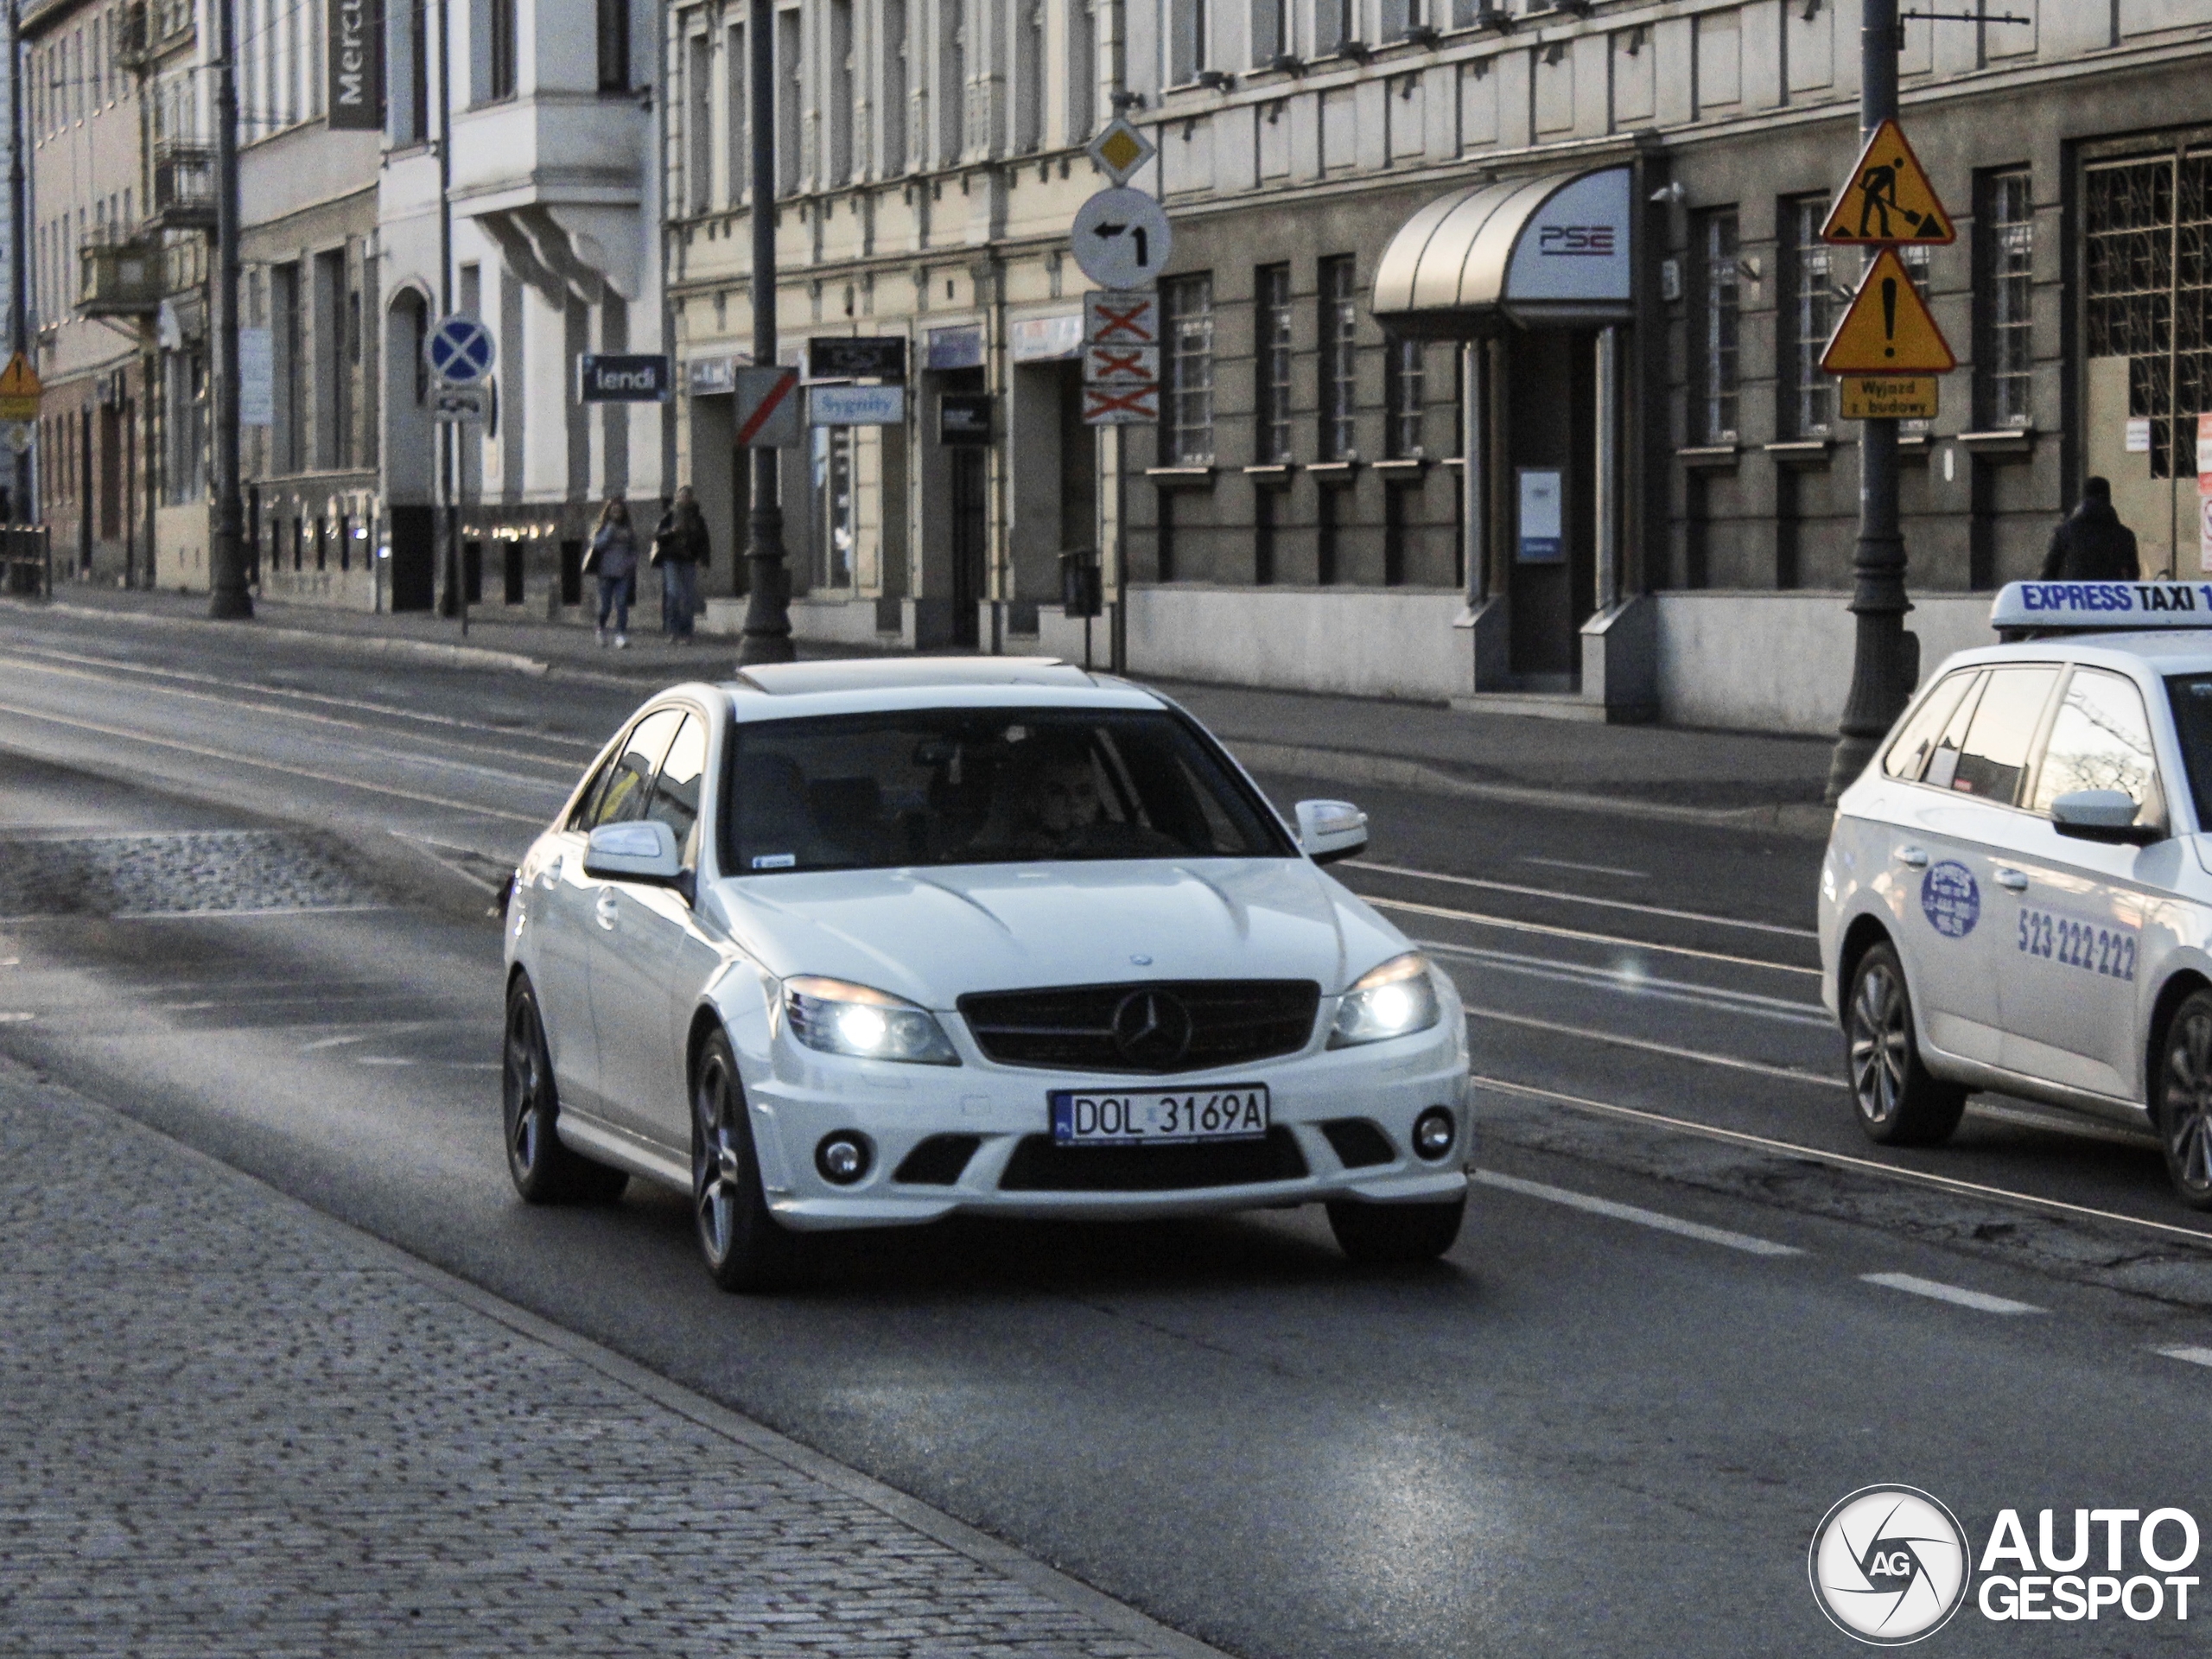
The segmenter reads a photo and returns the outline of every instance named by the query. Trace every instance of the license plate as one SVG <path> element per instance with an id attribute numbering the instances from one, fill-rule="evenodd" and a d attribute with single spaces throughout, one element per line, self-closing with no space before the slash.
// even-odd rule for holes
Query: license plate
<path id="1" fill-rule="evenodd" d="M 1189 1090 L 1056 1090 L 1048 1092 L 1054 1141 L 1065 1145 L 1116 1145 L 1187 1143 L 1264 1138 L 1271 1122 L 1269 1091 L 1265 1084 L 1238 1084 Z"/>

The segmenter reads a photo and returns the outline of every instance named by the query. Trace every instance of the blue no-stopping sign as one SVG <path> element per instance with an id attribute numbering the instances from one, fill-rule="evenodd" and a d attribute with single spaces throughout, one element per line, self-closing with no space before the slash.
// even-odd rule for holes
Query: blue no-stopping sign
<path id="1" fill-rule="evenodd" d="M 483 380 L 491 372 L 497 355 L 493 333 L 480 319 L 464 315 L 454 315 L 440 320 L 430 331 L 424 348 L 429 367 L 448 385 L 469 385 Z"/>

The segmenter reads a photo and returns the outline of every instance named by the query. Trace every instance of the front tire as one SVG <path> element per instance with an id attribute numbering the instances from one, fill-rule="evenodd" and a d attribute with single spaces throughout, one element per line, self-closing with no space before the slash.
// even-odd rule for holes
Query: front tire
<path id="1" fill-rule="evenodd" d="M 525 1202 L 542 1205 L 611 1201 L 620 1195 L 628 1181 L 627 1173 L 592 1162 L 561 1142 L 556 1128 L 559 1109 L 556 1085 L 536 995 L 527 978 L 518 976 L 508 997 L 503 1071 L 503 1117 L 507 1166 L 515 1188 Z"/>
<path id="2" fill-rule="evenodd" d="M 725 1034 L 717 1030 L 708 1039 L 698 1061 L 693 1093 L 693 1211 L 695 1230 L 709 1276 L 724 1291 L 760 1293 L 786 1288 L 798 1281 L 804 1263 L 800 1239 L 777 1222 L 767 1204 L 757 1154 L 734 1054 Z"/>
<path id="3" fill-rule="evenodd" d="M 1325 1205 L 1330 1224 L 1340 1248 L 1350 1261 L 1361 1265 L 1406 1265 L 1430 1262 L 1444 1255 L 1458 1239 L 1467 1202 L 1464 1195 L 1446 1203 L 1377 1204 L 1352 1200 L 1332 1201 Z"/>
<path id="4" fill-rule="evenodd" d="M 1918 1053 L 1911 1005 L 1902 967 L 1892 946 L 1884 942 L 1867 950 L 1853 973 L 1846 1017 L 1850 1084 L 1859 1127 L 1871 1141 L 1882 1145 L 1929 1146 L 1943 1143 L 1955 1131 L 1963 1114 L 1967 1091 L 1961 1086 L 1939 1080 L 1926 1070 Z"/>
<path id="5" fill-rule="evenodd" d="M 2159 1135 L 2171 1180 L 2183 1201 L 2196 1210 L 2212 1210 L 2212 992 L 2199 990 L 2189 996 L 2176 1011 L 2164 1033 L 2152 1098 Z"/>

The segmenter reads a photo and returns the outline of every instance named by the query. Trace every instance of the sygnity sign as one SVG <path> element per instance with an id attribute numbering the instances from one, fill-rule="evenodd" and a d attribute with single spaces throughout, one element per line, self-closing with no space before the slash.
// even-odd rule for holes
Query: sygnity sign
<path id="1" fill-rule="evenodd" d="M 378 8 L 370 0 L 327 0 L 327 126 L 333 130 L 378 130 L 384 125 L 382 58 Z"/>

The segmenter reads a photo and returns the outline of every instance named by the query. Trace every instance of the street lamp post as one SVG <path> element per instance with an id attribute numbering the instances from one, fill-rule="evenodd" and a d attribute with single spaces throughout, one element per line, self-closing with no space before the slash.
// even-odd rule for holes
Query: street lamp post
<path id="1" fill-rule="evenodd" d="M 774 0 L 750 0 L 748 30 L 751 133 L 751 200 L 753 363 L 772 367 L 778 361 L 776 238 Z M 789 611 L 790 578 L 781 539 L 783 518 L 779 502 L 779 450 L 763 445 L 752 450 L 748 561 L 751 568 L 750 594 L 738 658 L 741 666 L 794 661 Z"/>
<path id="2" fill-rule="evenodd" d="M 8 46 L 10 56 L 10 221 L 12 352 L 27 361 L 29 346 L 29 317 L 27 194 L 24 156 L 25 124 L 22 100 L 20 4 L 9 4 Z M 28 443 L 14 455 L 10 522 L 32 523 L 32 457 Z"/>
<path id="3" fill-rule="evenodd" d="M 1866 767 L 1879 741 L 1908 700 L 1917 677 L 1918 640 L 1904 628 L 1910 607 L 1905 590 L 1906 551 L 1899 528 L 1897 418 L 1870 418 L 1862 422 L 1860 439 L 1860 521 L 1853 566 L 1854 585 L 1850 610 L 1857 619 L 1853 671 L 1825 793 L 1831 804 Z M 1899 27 L 1897 0 L 1861 0 L 1862 143 L 1897 111 Z"/>
<path id="4" fill-rule="evenodd" d="M 247 586 L 243 532 L 239 432 L 239 232 L 240 204 L 237 143 L 238 111 L 233 0 L 213 0 L 218 29 L 215 115 L 216 130 L 215 413 L 213 448 L 213 516 L 210 537 L 211 617 L 219 620 L 250 620 L 255 609 Z"/>

